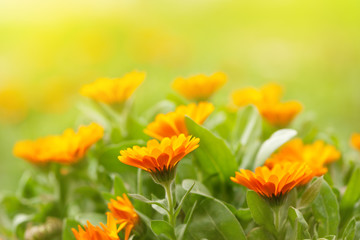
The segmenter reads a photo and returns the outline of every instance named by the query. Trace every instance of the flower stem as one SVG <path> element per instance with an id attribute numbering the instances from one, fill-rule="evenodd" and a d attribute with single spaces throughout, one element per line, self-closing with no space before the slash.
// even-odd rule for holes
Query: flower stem
<path id="1" fill-rule="evenodd" d="M 168 182 L 163 184 L 166 194 L 166 198 L 168 202 L 168 208 L 169 214 L 168 213 L 169 218 L 169 224 L 175 228 L 175 223 L 174 208 L 172 194 L 172 181 L 170 181 Z"/>

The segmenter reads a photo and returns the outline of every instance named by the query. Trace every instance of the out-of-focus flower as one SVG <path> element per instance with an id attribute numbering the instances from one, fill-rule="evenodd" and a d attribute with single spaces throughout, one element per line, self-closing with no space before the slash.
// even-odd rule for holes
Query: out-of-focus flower
<path id="1" fill-rule="evenodd" d="M 161 140 L 166 137 L 170 137 L 175 136 L 182 134 L 188 135 L 188 131 L 186 127 L 185 120 L 185 116 L 189 117 L 197 123 L 202 124 L 213 111 L 214 107 L 211 103 L 205 102 L 201 102 L 197 104 L 192 103 L 186 106 L 182 105 L 182 106 L 177 107 L 175 111 L 164 114 L 158 114 L 155 119 L 155 121 L 149 124 L 144 131 L 148 135 L 157 139 Z"/>
<path id="2" fill-rule="evenodd" d="M 101 223 L 100 223 L 103 229 L 102 229 L 98 226 L 93 226 L 88 220 L 87 223 L 87 227 L 85 224 L 84 229 L 79 225 L 78 226 L 78 231 L 75 230 L 77 229 L 72 228 L 72 231 L 74 235 L 77 240 L 121 240 L 118 236 L 119 228 L 118 230 L 116 222 L 113 216 L 109 213 L 107 213 L 107 224 L 105 225 Z"/>
<path id="3" fill-rule="evenodd" d="M 300 102 L 296 101 L 289 101 L 287 102 L 280 102 L 271 104 L 264 103 L 258 106 L 258 108 L 262 116 L 271 124 L 277 126 L 285 126 L 295 118 L 297 114 L 301 112 L 302 108 L 302 106 Z"/>
<path id="4" fill-rule="evenodd" d="M 262 116 L 271 124 L 275 126 L 284 126 L 291 122 L 295 117 L 302 109 L 301 103 L 297 101 L 293 101 L 283 102 L 280 101 L 283 91 L 281 86 L 273 83 L 265 85 L 262 88 L 258 89 L 250 87 L 242 89 L 237 90 L 232 93 L 233 102 L 236 106 L 241 107 L 251 104 L 255 105 L 259 111 Z"/>
<path id="5" fill-rule="evenodd" d="M 140 72 L 134 71 L 125 75 L 121 78 L 117 78 L 113 79 L 109 78 L 101 78 L 90 84 L 85 85 L 81 88 L 80 93 L 84 96 L 94 99 L 94 100 L 108 104 L 122 103 L 126 101 L 133 93 L 140 84 L 144 81 L 145 77 L 145 72 Z"/>
<path id="6" fill-rule="evenodd" d="M 199 147 L 200 138 L 194 138 L 191 136 L 185 136 L 183 133 L 178 136 L 174 136 L 170 138 L 165 138 L 159 142 L 154 139 L 148 141 L 146 147 L 141 147 L 137 146 L 120 151 L 119 160 L 125 164 L 140 168 L 150 173 L 156 182 L 161 183 L 167 182 L 173 180 L 178 162 L 186 155 Z"/>
<path id="7" fill-rule="evenodd" d="M 255 169 L 255 173 L 249 170 L 242 169 L 238 172 L 235 173 L 235 177 L 231 177 L 231 180 L 234 182 L 244 186 L 256 192 L 260 195 L 269 199 L 278 198 L 284 195 L 292 189 L 297 186 L 305 184 L 310 181 L 313 175 L 311 170 L 306 164 L 298 162 L 291 163 L 289 162 L 284 162 L 275 165 L 272 169 L 266 166 L 258 167 Z"/>
<path id="8" fill-rule="evenodd" d="M 138 223 L 139 219 L 138 215 L 135 210 L 132 204 L 126 195 L 127 194 L 123 194 L 123 197 L 118 196 L 115 201 L 113 198 L 109 204 L 108 202 L 108 207 L 111 212 L 111 214 L 116 220 L 116 224 L 120 224 L 119 228 L 118 229 L 120 232 L 124 227 L 125 229 L 125 240 L 129 238 L 131 231 L 136 224 Z"/>
<path id="9" fill-rule="evenodd" d="M 203 100 L 207 100 L 221 87 L 225 84 L 227 80 L 227 76 L 221 72 L 217 72 L 210 76 L 207 76 L 203 74 L 196 75 L 188 78 L 179 77 L 174 80 L 172 84 L 172 88 L 186 98 L 190 100 L 196 100 L 198 101 Z"/>
<path id="10" fill-rule="evenodd" d="M 312 171 L 314 176 L 321 176 L 327 172 L 326 164 L 333 162 L 341 158 L 341 154 L 334 146 L 325 144 L 322 140 L 318 140 L 311 144 L 304 144 L 301 139 L 296 138 L 290 141 L 280 148 L 278 152 L 272 155 L 264 164 L 270 168 L 275 167 L 277 163 L 284 162 L 300 162 L 304 163 L 309 166 Z"/>
<path id="11" fill-rule="evenodd" d="M 26 117 L 28 110 L 29 107 L 27 103 L 26 99 L 24 95 L 18 88 L 14 87 L 5 87 L 7 88 L 0 89 L 0 120 L 7 123 L 16 123 L 22 120 Z"/>
<path id="12" fill-rule="evenodd" d="M 350 142 L 352 146 L 356 149 L 360 151 L 360 134 L 358 133 L 353 133 L 351 137 L 351 138 Z"/>
<path id="13" fill-rule="evenodd" d="M 56 136 L 49 136 L 32 141 L 30 140 L 20 141 L 15 144 L 13 151 L 14 155 L 27 160 L 33 163 L 46 163 L 51 161 L 66 164 L 71 164 L 76 162 L 83 157 L 90 146 L 102 138 L 104 129 L 96 123 L 93 123 L 87 126 L 81 126 L 76 134 L 73 129 L 66 129 L 62 135 Z"/>

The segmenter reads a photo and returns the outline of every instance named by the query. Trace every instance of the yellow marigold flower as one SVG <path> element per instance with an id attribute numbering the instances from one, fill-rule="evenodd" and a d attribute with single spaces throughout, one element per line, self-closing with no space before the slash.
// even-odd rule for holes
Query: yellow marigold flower
<path id="1" fill-rule="evenodd" d="M 119 195 L 116 199 L 117 200 L 111 199 L 111 203 L 108 203 L 108 207 L 111 212 L 111 215 L 116 219 L 116 223 L 120 225 L 118 229 L 120 230 L 124 228 L 125 228 L 125 240 L 129 238 L 131 230 L 132 230 L 134 226 L 138 223 L 139 219 L 138 215 L 135 210 L 132 204 L 126 195 L 127 194 L 123 194 L 123 198 L 122 199 Z"/>
<path id="2" fill-rule="evenodd" d="M 98 226 L 93 226 L 88 220 L 87 223 L 87 227 L 85 224 L 84 229 L 79 225 L 78 226 L 78 231 L 75 230 L 77 229 L 72 228 L 72 231 L 74 235 L 77 240 L 121 240 L 118 236 L 119 229 L 117 227 L 116 222 L 113 216 L 109 213 L 107 213 L 107 225 L 100 223 L 102 227 L 102 229 Z"/>
<path id="3" fill-rule="evenodd" d="M 256 192 L 260 195 L 272 199 L 281 197 L 295 187 L 306 183 L 311 180 L 312 176 L 312 172 L 306 164 L 298 162 L 293 163 L 287 162 L 277 164 L 271 169 L 266 166 L 258 167 L 255 169 L 255 173 L 249 170 L 242 169 L 238 172 L 235 173 L 235 177 L 231 177 L 231 180 L 234 182 L 244 186 Z"/>
<path id="4" fill-rule="evenodd" d="M 217 72 L 210 76 L 207 76 L 203 74 L 196 75 L 188 78 L 179 77 L 174 80 L 172 84 L 172 88 L 186 98 L 190 100 L 206 100 L 210 98 L 213 94 L 215 92 L 225 84 L 227 80 L 227 76 L 221 72 Z"/>
<path id="5" fill-rule="evenodd" d="M 302 108 L 302 106 L 300 102 L 296 101 L 290 101 L 286 102 L 281 102 L 270 104 L 265 103 L 259 106 L 258 107 L 259 110 L 262 116 L 271 124 L 275 126 L 285 126 L 295 118 L 297 114 L 301 112 Z"/>
<path id="6" fill-rule="evenodd" d="M 121 103 L 125 102 L 133 93 L 140 84 L 144 81 L 145 77 L 145 73 L 141 72 L 134 71 L 125 75 L 121 78 L 117 78 L 113 79 L 109 78 L 101 78 L 90 84 L 85 85 L 81 88 L 80 93 L 84 96 L 94 99 L 94 100 L 108 104 Z"/>
<path id="7" fill-rule="evenodd" d="M 263 97 L 262 92 L 257 89 L 252 87 L 248 87 L 246 88 L 240 89 L 235 91 L 232 93 L 232 97 L 233 101 L 236 106 L 241 107 L 252 104 L 256 106 L 263 102 Z"/>
<path id="8" fill-rule="evenodd" d="M 272 155 L 264 164 L 270 168 L 274 168 L 273 167 L 280 162 L 302 162 L 308 165 L 312 171 L 314 176 L 320 176 L 326 173 L 328 169 L 323 165 L 333 162 L 337 160 L 341 157 L 341 154 L 334 146 L 325 144 L 322 140 L 318 140 L 311 144 L 304 144 L 301 139 L 297 138 L 290 141 L 280 148 L 278 152 Z"/>
<path id="9" fill-rule="evenodd" d="M 352 134 L 350 142 L 351 142 L 351 144 L 355 149 L 360 150 L 360 135 L 359 133 L 355 133 L 353 134 Z"/>
<path id="10" fill-rule="evenodd" d="M 298 113 L 302 110 L 302 106 L 300 102 L 296 101 L 280 102 L 283 90 L 281 86 L 277 84 L 272 83 L 263 86 L 262 88 L 258 89 L 250 87 L 242 89 L 237 90 L 233 92 L 232 97 L 233 101 L 236 106 L 241 107 L 251 104 L 255 105 L 261 114 L 267 121 L 273 125 L 278 126 L 284 126 L 293 120 Z"/>
<path id="11" fill-rule="evenodd" d="M 73 129 L 66 129 L 62 135 L 58 136 L 49 136 L 32 141 L 30 140 L 20 141 L 15 144 L 13 151 L 15 156 L 25 159 L 33 163 L 46 163 L 51 161 L 66 164 L 74 163 L 83 157 L 90 146 L 102 138 L 104 129 L 96 123 L 93 123 L 87 126 L 81 126 L 76 134 Z"/>
<path id="12" fill-rule="evenodd" d="M 262 95 L 263 102 L 279 102 L 283 94 L 283 87 L 278 84 L 274 83 L 270 83 L 265 85 L 260 88 L 260 91 Z"/>
<path id="13" fill-rule="evenodd" d="M 170 137 L 175 136 L 182 134 L 188 135 L 188 131 L 186 127 L 185 120 L 185 116 L 189 117 L 197 123 L 202 124 L 213 111 L 214 107 L 211 103 L 205 102 L 201 102 L 197 104 L 192 103 L 186 106 L 182 105 L 176 108 L 175 112 L 171 112 L 164 114 L 158 114 L 155 119 L 155 121 L 149 124 L 144 131 L 148 135 L 157 139 L 161 140 L 166 137 Z"/>
<path id="14" fill-rule="evenodd" d="M 132 149 L 130 148 L 120 151 L 121 156 L 118 157 L 120 161 L 128 165 L 140 168 L 150 173 L 156 182 L 161 183 L 173 180 L 178 162 L 186 155 L 196 149 L 199 145 L 200 138 L 192 138 L 192 136 L 185 136 L 183 133 L 178 136 L 174 136 L 170 138 L 165 138 L 159 142 L 157 140 L 153 139 L 147 142 L 147 146 L 145 147 L 134 146 Z"/>

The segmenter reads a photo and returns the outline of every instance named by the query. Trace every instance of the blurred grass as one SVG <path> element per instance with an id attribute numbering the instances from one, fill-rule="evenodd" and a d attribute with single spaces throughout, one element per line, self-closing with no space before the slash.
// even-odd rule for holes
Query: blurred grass
<path id="1" fill-rule="evenodd" d="M 145 1 L 110 1 L 42 1 L 0 1 L 0 91 L 15 87 L 22 96 L 14 95 L 13 99 L 24 99 L 24 104 L 14 109 L 0 100 L 1 128 L 0 145 L 0 189 L 14 190 L 21 173 L 32 166 L 12 156 L 11 150 L 15 141 L 28 138 L 33 139 L 44 135 L 61 133 L 66 127 L 77 127 L 79 113 L 76 107 L 77 101 L 82 99 L 77 93 L 80 86 L 102 76 L 117 77 L 135 69 L 147 72 L 147 79 L 136 93 L 135 106 L 138 114 L 171 92 L 170 83 L 176 76 L 188 76 L 198 73 L 211 73 L 222 70 L 229 75 L 229 82 L 215 97 L 214 102 L 225 105 L 229 100 L 229 93 L 235 88 L 251 85 L 259 86 L 269 81 L 277 82 L 285 86 L 285 99 L 297 99 L 303 103 L 306 111 L 315 114 L 316 123 L 324 129 L 331 129 L 346 142 L 352 131 L 359 131 L 360 83 L 360 17 L 359 13 L 360 2 L 354 0 L 336 1 L 298 1 L 272 0 L 239 1 L 201 0 L 167 1 L 163 0 Z M 9 117 L 13 112 L 24 111 L 25 117 L 18 119 Z"/>

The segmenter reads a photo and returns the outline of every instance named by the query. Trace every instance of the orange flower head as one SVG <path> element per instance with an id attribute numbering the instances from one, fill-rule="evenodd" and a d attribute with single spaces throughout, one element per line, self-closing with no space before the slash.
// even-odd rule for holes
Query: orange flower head
<path id="1" fill-rule="evenodd" d="M 185 136 L 183 133 L 178 136 L 174 136 L 170 138 L 165 138 L 159 142 L 157 140 L 153 139 L 147 142 L 147 146 L 145 147 L 134 146 L 132 149 L 130 148 L 120 151 L 119 160 L 125 164 L 140 168 L 150 173 L 157 183 L 162 183 L 172 181 L 175 176 L 176 167 L 179 161 L 186 155 L 199 147 L 200 138 L 194 138 L 191 136 Z"/>
<path id="2" fill-rule="evenodd" d="M 274 168 L 273 167 L 280 162 L 302 162 L 308 165 L 312 171 L 314 176 L 319 176 L 324 175 L 327 171 L 326 164 L 333 162 L 341 158 L 341 153 L 333 146 L 325 144 L 323 141 L 319 140 L 316 141 L 312 144 L 304 144 L 301 139 L 297 138 L 290 141 L 280 148 L 278 152 L 272 155 L 264 164 L 270 168 Z"/>
<path id="3" fill-rule="evenodd" d="M 302 110 L 302 106 L 300 102 L 296 101 L 287 101 L 289 102 L 285 102 L 271 103 L 270 104 L 266 103 L 259 105 L 258 107 L 261 114 L 268 122 L 275 126 L 285 126 L 291 122 L 301 111 Z"/>
<path id="4" fill-rule="evenodd" d="M 116 220 L 116 224 L 120 224 L 119 228 L 118 229 L 119 231 L 124 228 L 125 228 L 125 240 L 129 238 L 131 231 L 136 224 L 138 223 L 139 219 L 138 215 L 135 210 L 132 204 L 126 195 L 127 194 L 123 194 L 123 197 L 118 196 L 115 201 L 113 198 L 109 204 L 108 202 L 108 207 L 111 212 L 111 214 Z"/>
<path id="5" fill-rule="evenodd" d="M 121 239 L 117 236 L 119 231 L 116 225 L 114 218 L 111 214 L 107 214 L 107 225 L 105 225 L 101 223 L 102 229 L 98 226 L 93 226 L 88 220 L 87 223 L 87 227 L 85 224 L 84 229 L 79 225 L 78 227 L 78 231 L 75 230 L 77 229 L 72 228 L 72 231 L 74 235 L 77 240 L 119 240 Z"/>
<path id="6" fill-rule="evenodd" d="M 144 81 L 145 77 L 145 73 L 141 72 L 134 71 L 125 75 L 121 78 L 117 78 L 113 79 L 109 78 L 102 78 L 98 79 L 94 82 L 83 86 L 80 91 L 82 95 L 103 103 L 109 104 L 122 103 L 126 101 L 133 93 L 140 84 Z"/>
<path id="7" fill-rule="evenodd" d="M 231 180 L 234 182 L 244 186 L 256 192 L 260 195 L 267 198 L 272 199 L 279 199 L 292 189 L 297 186 L 302 185 L 310 181 L 312 177 L 312 171 L 306 164 L 298 162 L 291 163 L 289 162 L 284 162 L 275 165 L 271 170 L 268 166 L 257 167 L 254 172 L 247 170 L 241 169 L 240 172 L 236 172 L 235 177 L 231 177 Z"/>
<path id="8" fill-rule="evenodd" d="M 87 126 L 81 126 L 76 134 L 73 129 L 66 129 L 62 135 L 56 136 L 49 136 L 32 141 L 30 140 L 20 141 L 15 144 L 13 151 L 14 155 L 27 160 L 33 163 L 41 164 L 51 162 L 56 162 L 64 164 L 71 164 L 76 162 L 84 156 L 88 148 L 100 139 L 102 138 L 104 129 L 96 123 L 93 123 Z"/>
<path id="9" fill-rule="evenodd" d="M 242 89 L 237 90 L 233 92 L 232 97 L 233 101 L 236 106 L 241 107 L 251 104 L 255 105 L 259 111 L 262 116 L 271 124 L 275 126 L 285 126 L 291 122 L 295 117 L 302 109 L 302 105 L 297 101 L 280 102 L 283 90 L 281 86 L 275 83 L 271 83 L 264 86 L 258 90 L 258 89 L 250 87 Z"/>
<path id="10" fill-rule="evenodd" d="M 164 114 L 158 114 L 155 119 L 155 121 L 149 124 L 144 131 L 148 135 L 157 139 L 161 140 L 166 137 L 177 136 L 181 134 L 188 135 L 188 131 L 185 122 L 185 116 L 189 117 L 197 123 L 202 124 L 213 111 L 214 107 L 211 103 L 207 102 L 201 102 L 197 104 L 193 103 L 186 106 L 182 105 L 176 108 L 175 112 L 171 112 Z"/>
<path id="11" fill-rule="evenodd" d="M 208 76 L 201 74 L 190 77 L 186 79 L 181 77 L 175 79 L 172 84 L 172 88 L 186 98 L 190 100 L 206 100 L 210 98 L 215 92 L 225 84 L 227 80 L 227 76 L 221 72 L 217 72 L 210 76 Z"/>
<path id="12" fill-rule="evenodd" d="M 351 137 L 351 138 L 350 142 L 352 146 L 356 149 L 360 151 L 360 134 L 358 133 L 353 133 Z"/>

